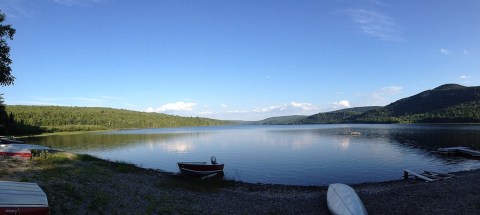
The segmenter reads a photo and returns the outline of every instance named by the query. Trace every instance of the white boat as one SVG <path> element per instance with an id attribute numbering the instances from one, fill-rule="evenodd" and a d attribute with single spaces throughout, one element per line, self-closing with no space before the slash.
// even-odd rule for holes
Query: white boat
<path id="1" fill-rule="evenodd" d="M 14 214 L 37 215 L 46 215 L 50 214 L 47 197 L 43 190 L 36 183 L 18 182 L 4 181 L 0 181 L 0 214 Z"/>
<path id="2" fill-rule="evenodd" d="M 330 184 L 328 188 L 327 195 L 327 205 L 332 215 L 366 215 L 368 214 L 362 202 L 354 190 L 354 189 L 347 185 L 338 183 Z"/>

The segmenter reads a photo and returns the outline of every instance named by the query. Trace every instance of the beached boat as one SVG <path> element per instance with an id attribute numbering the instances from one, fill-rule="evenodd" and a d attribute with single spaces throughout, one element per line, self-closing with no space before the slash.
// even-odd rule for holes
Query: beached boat
<path id="1" fill-rule="evenodd" d="M 37 215 L 45 215 L 50 214 L 47 197 L 43 190 L 36 183 L 18 182 L 4 181 L 0 181 L 0 214 L 14 214 Z"/>
<path id="2" fill-rule="evenodd" d="M 181 173 L 185 175 L 196 176 L 203 176 L 210 175 L 218 173 L 223 173 L 224 165 L 225 164 L 217 164 L 216 159 L 213 155 L 211 158 L 211 163 L 209 164 L 206 162 L 179 162 L 177 163 Z"/>
<path id="3" fill-rule="evenodd" d="M 333 215 L 366 215 L 368 214 L 362 202 L 357 194 L 353 188 L 344 184 L 337 183 L 333 184 L 330 184 L 327 191 L 327 204 L 328 208 Z"/>
<path id="4" fill-rule="evenodd" d="M 14 138 L 16 137 L 10 136 L 0 136 L 0 143 L 5 144 L 23 144 L 24 142 L 25 141 L 21 141 Z"/>
<path id="5" fill-rule="evenodd" d="M 11 147 L 10 145 L 6 145 L 2 144 L 1 146 L 0 144 L 0 157 L 14 157 L 27 158 L 31 158 L 32 156 L 31 150 L 23 148 Z"/>

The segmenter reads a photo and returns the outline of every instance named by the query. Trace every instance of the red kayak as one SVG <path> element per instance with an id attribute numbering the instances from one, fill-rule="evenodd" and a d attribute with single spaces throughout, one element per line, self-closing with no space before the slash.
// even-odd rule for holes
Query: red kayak
<path id="1" fill-rule="evenodd" d="M 211 159 L 211 165 L 206 162 L 179 162 L 177 163 L 180 170 L 182 174 L 186 175 L 195 176 L 202 176 L 211 175 L 217 173 L 222 173 L 224 168 L 224 164 L 217 164 L 216 159 L 213 155 Z"/>

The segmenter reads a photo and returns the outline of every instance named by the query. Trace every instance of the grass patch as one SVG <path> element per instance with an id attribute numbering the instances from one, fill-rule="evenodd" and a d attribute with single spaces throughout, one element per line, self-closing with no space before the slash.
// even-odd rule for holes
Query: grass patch
<path id="1" fill-rule="evenodd" d="M 46 151 L 42 151 L 34 157 L 33 158 L 34 162 L 35 162 L 38 164 L 44 164 L 57 165 L 61 165 L 65 164 L 72 163 L 72 159 L 65 153 L 50 153 Z"/>
<path id="2" fill-rule="evenodd" d="M 111 199 L 111 197 L 107 194 L 103 192 L 99 191 L 95 191 L 88 206 L 89 209 L 95 210 L 99 212 L 103 212 L 104 211 L 106 206 Z"/>

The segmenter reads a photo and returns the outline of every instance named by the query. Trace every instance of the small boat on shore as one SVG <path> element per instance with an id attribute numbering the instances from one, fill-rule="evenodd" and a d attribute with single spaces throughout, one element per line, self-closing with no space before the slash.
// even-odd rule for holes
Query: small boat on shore
<path id="1" fill-rule="evenodd" d="M 214 174 L 219 173 L 223 173 L 224 165 L 225 164 L 218 164 L 215 157 L 213 155 L 211 158 L 211 165 L 206 162 L 178 162 L 177 164 L 182 174 L 192 176 L 205 176 Z"/>
<path id="2" fill-rule="evenodd" d="M 330 184 L 327 191 L 327 204 L 328 208 L 333 215 L 366 215 L 368 214 L 362 202 L 357 194 L 353 188 L 345 184 L 336 183 L 334 184 Z"/>
<path id="3" fill-rule="evenodd" d="M 13 147 L 8 144 L 1 144 L 0 147 L 0 157 L 13 157 L 26 158 L 30 158 L 32 157 L 32 153 L 31 150 L 25 148 L 21 148 Z"/>
<path id="4" fill-rule="evenodd" d="M 15 137 L 11 136 L 0 136 L 0 143 L 5 144 L 23 144 L 26 142 L 22 141 L 15 139 Z"/>
<path id="5" fill-rule="evenodd" d="M 19 182 L 4 181 L 0 181 L 0 214 L 11 214 L 42 215 L 46 215 L 50 214 L 50 211 L 47 197 L 45 193 L 39 186 L 37 183 Z"/>

